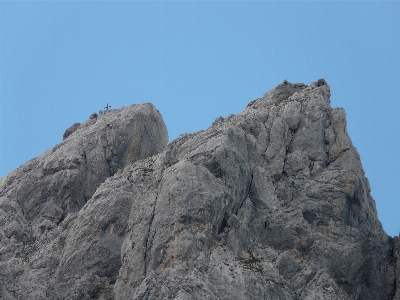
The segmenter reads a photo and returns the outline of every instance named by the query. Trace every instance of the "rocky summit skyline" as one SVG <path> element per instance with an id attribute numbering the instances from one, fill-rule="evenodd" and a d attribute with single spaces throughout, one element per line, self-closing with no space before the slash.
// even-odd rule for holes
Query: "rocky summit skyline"
<path id="1" fill-rule="evenodd" d="M 399 268 L 400 241 L 385 234 L 378 218 L 368 179 L 364 175 L 360 157 L 346 130 L 346 115 L 344 109 L 330 107 L 330 86 L 322 79 L 309 84 L 284 82 L 251 103 L 240 114 L 217 118 L 209 128 L 192 134 L 183 134 L 168 144 L 168 132 L 161 115 L 151 103 L 106 110 L 90 116 L 87 122 L 74 124 L 66 130 L 62 142 L 2 178 L 0 182 L 0 298 L 9 299 L 400 299 Z"/>

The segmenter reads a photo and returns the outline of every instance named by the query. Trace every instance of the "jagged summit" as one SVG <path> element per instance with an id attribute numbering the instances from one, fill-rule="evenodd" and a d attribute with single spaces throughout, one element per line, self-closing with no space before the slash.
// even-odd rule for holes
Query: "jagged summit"
<path id="1" fill-rule="evenodd" d="M 369 184 L 364 175 L 359 156 L 347 133 L 345 111 L 330 106 L 330 88 L 324 79 L 308 85 L 284 82 L 251 103 L 240 114 L 218 119 L 207 129 L 194 134 L 184 134 L 167 145 L 167 131 L 160 115 L 151 104 L 132 106 L 119 110 L 110 110 L 72 128 L 63 142 L 0 180 L 0 296 L 7 299 L 399 299 L 398 238 L 392 239 L 385 234 L 378 219 Z"/>
<path id="2" fill-rule="evenodd" d="M 57 219 L 56 223 L 67 216 L 69 212 L 79 211 L 90 198 L 101 183 L 121 169 L 139 159 L 143 159 L 159 152 L 166 146 L 168 139 L 168 134 L 161 116 L 152 104 L 146 103 L 139 105 L 132 105 L 118 110 L 114 110 L 91 115 L 89 119 L 82 124 L 76 123 L 66 130 L 63 142 L 50 149 L 38 157 L 33 159 L 1 179 L 1 196 L 6 197 L 7 201 L 14 201 L 18 204 L 25 219 L 29 222 L 36 220 L 40 216 L 49 216 L 52 222 Z"/>

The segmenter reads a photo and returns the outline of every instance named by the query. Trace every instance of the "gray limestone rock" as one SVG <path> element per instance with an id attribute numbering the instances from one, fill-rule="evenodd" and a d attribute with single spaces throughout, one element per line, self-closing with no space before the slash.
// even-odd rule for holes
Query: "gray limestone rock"
<path id="1" fill-rule="evenodd" d="M 82 124 L 76 123 L 65 132 L 63 142 L 30 161 L 1 179 L 0 186 L 0 279 L 3 283 L 3 295 L 10 299 L 24 299 L 28 297 L 32 299 L 42 299 L 46 297 L 50 278 L 54 278 L 62 253 L 68 253 L 65 243 L 70 243 L 67 233 L 75 223 L 69 224 L 85 206 L 102 183 L 122 169 L 136 161 L 153 155 L 165 148 L 168 138 L 167 130 L 161 116 L 151 103 L 133 105 L 118 110 L 106 111 Z M 113 243 L 118 241 L 102 239 L 104 243 Z M 86 249 L 80 240 L 79 249 Z M 104 211 L 113 212 L 108 207 L 103 207 Z"/>
<path id="2" fill-rule="evenodd" d="M 249 104 L 241 114 L 216 119 L 209 129 L 192 134 L 183 134 L 166 146 L 167 134 L 160 116 L 150 104 L 101 112 L 98 117 L 89 119 L 59 145 L 1 179 L 0 192 L 0 294 L 5 299 L 300 299 L 399 299 L 399 240 L 388 237 L 382 229 L 358 153 L 347 134 L 345 111 L 330 107 L 330 87 L 321 79 L 309 86 L 285 82 Z"/>
<path id="3" fill-rule="evenodd" d="M 79 123 L 75 123 L 65 131 L 63 135 L 63 140 L 64 140 L 68 137 L 79 128 L 81 124 Z M 90 119 L 92 119 L 91 117 Z"/>

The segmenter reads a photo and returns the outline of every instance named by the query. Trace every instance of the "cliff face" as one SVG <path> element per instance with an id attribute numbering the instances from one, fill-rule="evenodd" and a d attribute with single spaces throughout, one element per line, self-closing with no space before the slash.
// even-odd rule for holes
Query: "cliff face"
<path id="1" fill-rule="evenodd" d="M 148 104 L 105 112 L 66 132 L 64 142 L 1 179 L 0 190 L 0 293 L 4 299 L 306 299 L 399 299 L 399 242 L 388 237 L 381 227 L 359 157 L 346 131 L 345 110 L 331 108 L 329 87 L 323 79 L 309 86 L 285 82 L 251 103 L 238 115 L 217 119 L 208 130 L 182 135 L 167 146 L 167 133 L 161 117 L 152 105 Z"/>
<path id="2" fill-rule="evenodd" d="M 53 286 L 51 282 L 56 273 L 60 259 L 69 246 L 65 243 L 68 236 L 68 226 L 87 205 L 94 193 L 105 180 L 120 170 L 136 161 L 153 155 L 164 149 L 168 141 L 168 134 L 161 116 L 151 103 L 139 105 L 132 105 L 123 109 L 106 111 L 91 115 L 90 119 L 82 124 L 75 124 L 65 132 L 63 142 L 30 161 L 1 179 L 0 188 L 0 299 L 41 299 L 48 298 L 48 290 Z M 64 295 L 59 297 L 66 299 Z"/>

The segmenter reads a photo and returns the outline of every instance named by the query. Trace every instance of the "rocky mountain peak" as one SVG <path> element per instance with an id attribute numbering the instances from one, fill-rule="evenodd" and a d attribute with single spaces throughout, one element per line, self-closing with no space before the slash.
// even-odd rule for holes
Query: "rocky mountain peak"
<path id="1" fill-rule="evenodd" d="M 1 179 L 0 188 L 0 296 L 8 299 L 399 299 L 399 240 L 388 237 L 382 229 L 359 156 L 347 133 L 345 110 L 330 106 L 330 86 L 321 79 L 309 85 L 284 82 L 249 104 L 241 114 L 218 118 L 208 129 L 192 134 L 184 134 L 167 145 L 167 131 L 157 110 L 151 104 L 135 105 L 119 110 L 107 110 L 81 124 L 75 124 L 65 132 L 63 142 Z"/>
<path id="2" fill-rule="evenodd" d="M 64 141 L 44 153 L 38 157 L 33 159 L 1 179 L 1 199 L 8 203 L 16 203 L 27 222 L 33 222 L 38 219 L 45 218 L 57 224 L 63 220 L 69 213 L 79 211 L 92 196 L 96 189 L 108 178 L 120 170 L 136 161 L 153 155 L 165 148 L 168 140 L 168 134 L 161 116 L 152 104 L 146 103 L 141 105 L 133 105 L 117 110 L 112 110 L 91 115 L 89 119 L 82 124 L 76 123 L 66 130 L 63 137 Z"/>

